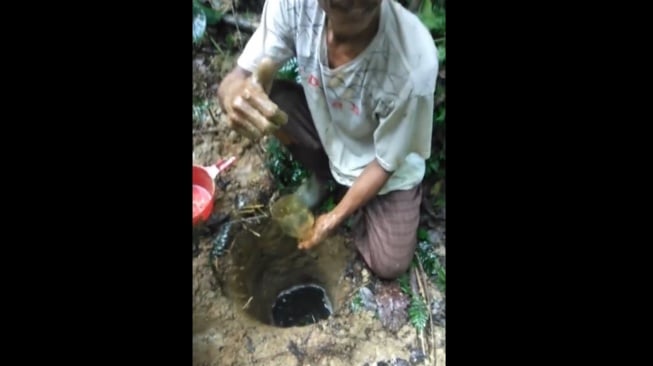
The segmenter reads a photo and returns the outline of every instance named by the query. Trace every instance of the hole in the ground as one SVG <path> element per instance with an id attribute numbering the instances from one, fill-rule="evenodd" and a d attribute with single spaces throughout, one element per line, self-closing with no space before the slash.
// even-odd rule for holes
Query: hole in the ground
<path id="1" fill-rule="evenodd" d="M 226 284 L 225 291 L 235 302 L 237 308 L 250 318 L 265 324 L 278 327 L 305 326 L 327 319 L 337 308 L 340 301 L 346 294 L 340 281 L 344 275 L 347 262 L 352 256 L 343 239 L 335 237 L 308 251 L 297 249 L 297 239 L 285 235 L 274 222 L 269 220 L 257 225 L 250 225 L 235 236 L 233 243 L 227 257 Z"/>
<path id="2" fill-rule="evenodd" d="M 280 293 L 277 297 L 272 309 L 272 316 L 273 324 L 280 327 L 301 326 L 311 324 L 329 317 L 333 311 L 330 300 L 327 295 L 326 291 L 320 286 L 312 284 L 294 286 Z"/>

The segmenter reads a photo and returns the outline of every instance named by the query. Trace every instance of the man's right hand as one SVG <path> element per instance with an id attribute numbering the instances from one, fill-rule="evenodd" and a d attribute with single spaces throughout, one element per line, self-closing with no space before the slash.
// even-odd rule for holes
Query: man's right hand
<path id="1" fill-rule="evenodd" d="M 239 133 L 255 141 L 267 134 L 272 133 L 287 122 L 288 118 L 286 113 L 270 100 L 268 96 L 275 74 L 278 68 L 271 59 L 266 58 L 262 60 L 255 72 L 249 76 L 244 76 L 233 72 L 223 80 L 219 93 L 220 103 L 227 116 L 230 126 Z"/>

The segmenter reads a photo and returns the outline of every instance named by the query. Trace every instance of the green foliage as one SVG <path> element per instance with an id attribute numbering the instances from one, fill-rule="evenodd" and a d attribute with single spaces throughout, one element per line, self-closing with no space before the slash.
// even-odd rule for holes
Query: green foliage
<path id="1" fill-rule="evenodd" d="M 417 296 L 412 296 L 410 305 L 408 309 L 408 314 L 411 324 L 419 331 L 423 331 L 429 318 L 429 310 L 427 305 L 425 301 L 420 295 L 413 294 Z"/>
<path id="2" fill-rule="evenodd" d="M 443 144 L 441 149 L 433 149 L 435 150 L 430 158 L 426 162 L 426 177 L 433 177 L 437 180 L 442 180 L 445 176 L 444 166 L 445 160 L 445 150 Z"/>
<path id="3" fill-rule="evenodd" d="M 203 41 L 207 26 L 217 24 L 221 20 L 224 13 L 213 8 L 205 5 L 198 0 L 193 0 L 193 44 L 198 44 Z"/>
<path id="4" fill-rule="evenodd" d="M 445 121 L 446 109 L 444 108 L 440 108 L 435 110 L 434 117 L 435 125 L 438 126 L 444 126 Z"/>
<path id="5" fill-rule="evenodd" d="M 286 62 L 279 70 L 277 74 L 278 79 L 294 81 L 300 84 L 301 80 L 298 68 L 297 60 L 294 56 Z"/>
<path id="6" fill-rule="evenodd" d="M 201 127 L 207 116 L 208 110 L 208 100 L 193 100 L 193 115 L 192 119 L 194 127 Z"/>
<path id="7" fill-rule="evenodd" d="M 363 302 L 362 297 L 360 293 L 356 293 L 351 302 L 350 307 L 352 312 L 356 312 L 360 311 L 363 307 Z"/>
<path id="8" fill-rule="evenodd" d="M 408 272 L 407 272 L 403 274 L 397 279 L 401 289 L 404 293 L 410 296 L 412 295 L 412 293 L 409 282 L 409 277 Z"/>
<path id="9" fill-rule="evenodd" d="M 420 239 L 417 246 L 417 253 L 421 261 L 421 263 L 425 273 L 430 277 L 435 276 L 439 262 L 439 259 L 434 251 L 433 246 L 428 240 Z"/>
<path id="10" fill-rule="evenodd" d="M 444 72 L 446 64 L 446 14 L 444 3 L 440 1 L 424 0 L 417 14 L 420 19 L 429 30 L 434 39 L 438 52 L 439 65 L 440 75 L 437 76 L 437 83 L 435 95 L 435 103 L 433 117 L 433 149 L 431 157 L 427 160 L 425 177 L 437 180 L 444 178 L 445 174 L 445 145 L 444 141 L 445 135 L 446 108 L 445 103 L 445 81 L 442 73 Z"/>
<path id="11" fill-rule="evenodd" d="M 442 292 L 446 292 L 446 270 L 444 266 L 438 265 L 436 273 L 437 271 L 436 283 Z"/>
<path id="12" fill-rule="evenodd" d="M 439 35 L 444 33 L 445 29 L 446 18 L 444 12 L 444 8 L 439 6 L 438 4 L 433 4 L 431 0 L 424 0 L 420 9 L 418 13 L 418 16 L 423 23 L 431 32 Z"/>
<path id="13" fill-rule="evenodd" d="M 409 296 L 410 300 L 408 311 L 409 320 L 416 329 L 420 331 L 424 329 L 429 318 L 429 312 L 428 307 L 424 299 L 417 293 L 411 290 L 409 275 L 407 271 L 397 279 L 403 293 Z"/>
<path id="14" fill-rule="evenodd" d="M 274 179 L 278 189 L 295 188 L 299 186 L 304 179 L 308 177 L 308 172 L 298 161 L 294 160 L 290 153 L 280 141 L 272 137 L 267 144 L 267 166 L 271 173 Z"/>
<path id="15" fill-rule="evenodd" d="M 336 204 L 333 196 L 329 196 L 320 207 L 320 212 L 329 212 L 335 208 Z"/>
<path id="16" fill-rule="evenodd" d="M 419 230 L 418 231 L 417 236 L 419 241 L 424 241 L 428 240 L 428 232 L 425 228 L 421 227 L 417 229 Z"/>
<path id="17" fill-rule="evenodd" d="M 438 47 L 438 58 L 441 65 L 445 63 L 446 59 L 446 49 L 444 45 L 445 44 L 443 44 Z M 436 41 L 436 45 L 437 47 L 437 43 Z"/>
<path id="18" fill-rule="evenodd" d="M 428 241 L 428 235 L 425 229 L 419 227 L 418 232 L 418 243 L 416 251 L 417 255 L 413 260 L 413 265 L 417 265 L 418 256 L 422 266 L 427 276 L 429 276 L 443 292 L 446 290 L 446 272 L 444 267 L 441 263 L 439 258 L 434 250 L 433 244 Z"/>

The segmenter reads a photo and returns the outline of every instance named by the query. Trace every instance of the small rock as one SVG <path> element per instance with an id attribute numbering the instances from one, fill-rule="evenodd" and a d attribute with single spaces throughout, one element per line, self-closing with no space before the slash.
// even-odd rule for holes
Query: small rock
<path id="1" fill-rule="evenodd" d="M 250 201 L 250 199 L 246 194 L 240 193 L 236 196 L 235 208 L 238 210 L 239 210 L 248 205 Z"/>
<path id="2" fill-rule="evenodd" d="M 410 361 L 412 364 L 416 364 L 421 363 L 426 359 L 426 357 L 423 352 L 419 349 L 412 349 L 410 353 Z"/>
<path id="3" fill-rule="evenodd" d="M 438 231 L 434 229 L 428 231 L 427 236 L 428 234 L 428 241 L 434 245 L 434 246 L 438 246 L 442 243 L 443 239 L 441 233 Z"/>
<path id="4" fill-rule="evenodd" d="M 253 353 L 255 350 L 255 348 L 251 339 L 249 336 L 246 336 L 246 345 L 245 343 L 246 348 L 249 353 Z"/>
<path id="5" fill-rule="evenodd" d="M 384 328 L 393 333 L 397 332 L 408 320 L 408 316 L 407 309 L 410 303 L 408 296 L 402 291 L 397 281 L 387 282 L 380 281 L 375 287 L 377 310 L 378 316 Z"/>
<path id="6" fill-rule="evenodd" d="M 368 269 L 363 268 L 361 271 L 362 278 L 363 282 L 368 282 L 370 276 L 369 271 L 366 270 Z"/>
<path id="7" fill-rule="evenodd" d="M 397 360 L 396 358 L 394 365 L 397 366 L 410 366 L 410 363 L 406 360 L 399 358 Z"/>
<path id="8" fill-rule="evenodd" d="M 431 312 L 433 316 L 433 322 L 438 325 L 446 326 L 446 314 L 445 310 L 446 306 L 446 302 L 442 299 L 438 301 L 433 301 L 431 309 Z"/>
<path id="9" fill-rule="evenodd" d="M 435 247 L 434 251 L 437 255 L 442 257 L 446 256 L 446 249 L 444 245 L 440 245 L 436 247 Z"/>

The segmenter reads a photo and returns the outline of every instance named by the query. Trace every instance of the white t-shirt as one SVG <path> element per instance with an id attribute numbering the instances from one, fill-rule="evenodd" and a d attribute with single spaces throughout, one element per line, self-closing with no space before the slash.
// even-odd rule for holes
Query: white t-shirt
<path id="1" fill-rule="evenodd" d="M 315 0 L 267 0 L 263 9 L 261 23 L 250 39 L 238 60 L 238 66 L 253 72 L 262 57 L 270 57 L 281 65 L 295 55 L 308 105 L 318 133 L 330 162 L 331 172 L 338 183 L 351 186 L 367 165 L 375 159 L 385 169 L 394 173 L 378 194 L 384 194 L 394 190 L 411 189 L 420 183 L 425 174 L 425 161 L 430 155 L 433 120 L 434 95 L 438 70 L 438 53 L 430 33 L 415 15 L 393 0 L 383 0 L 378 33 L 367 48 L 351 62 L 334 69 L 329 69 L 326 53 L 325 13 Z"/>

